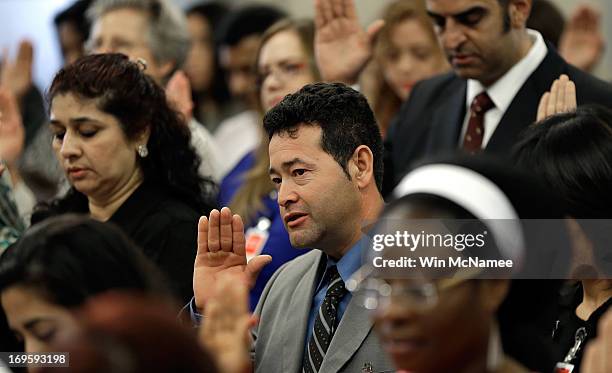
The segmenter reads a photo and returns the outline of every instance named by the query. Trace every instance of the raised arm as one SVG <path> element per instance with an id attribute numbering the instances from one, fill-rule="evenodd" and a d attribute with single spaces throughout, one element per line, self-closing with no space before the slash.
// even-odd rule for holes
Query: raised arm
<path id="1" fill-rule="evenodd" d="M 361 72 L 372 55 L 374 37 L 385 23 L 381 20 L 374 21 L 365 31 L 360 25 L 353 0 L 315 0 L 315 55 L 318 67 L 324 81 L 337 81 L 349 84 L 355 84 Z"/>

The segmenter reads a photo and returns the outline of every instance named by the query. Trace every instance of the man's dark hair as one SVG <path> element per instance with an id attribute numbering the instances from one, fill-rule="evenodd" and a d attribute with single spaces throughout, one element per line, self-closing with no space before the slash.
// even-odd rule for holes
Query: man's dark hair
<path id="1" fill-rule="evenodd" d="M 250 5 L 238 9 L 229 13 L 223 20 L 220 26 L 221 27 L 219 45 L 235 46 L 243 39 L 249 36 L 262 34 L 266 29 L 279 20 L 287 16 L 286 14 L 278 8 L 266 5 Z"/>
<path id="2" fill-rule="evenodd" d="M 373 113 L 365 97 L 355 90 L 341 83 L 313 83 L 305 86 L 296 93 L 288 95 L 264 116 L 264 127 L 270 139 L 273 135 L 285 132 L 290 133 L 302 124 L 318 126 L 322 129 L 321 147 L 337 161 L 350 179 L 347 167 L 348 161 L 358 146 L 365 145 L 369 147 L 373 154 L 374 162 L 373 169 L 377 188 L 381 192 L 383 172 L 383 148 L 381 134 Z"/>

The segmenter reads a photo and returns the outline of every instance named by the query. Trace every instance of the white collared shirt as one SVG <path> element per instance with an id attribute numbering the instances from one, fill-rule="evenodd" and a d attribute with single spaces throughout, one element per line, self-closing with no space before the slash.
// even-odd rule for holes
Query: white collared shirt
<path id="1" fill-rule="evenodd" d="M 481 148 L 485 148 L 510 104 L 523 85 L 544 59 L 547 53 L 547 48 L 543 38 L 540 33 L 534 30 L 528 29 L 527 31 L 533 42 L 533 44 L 528 53 L 499 79 L 487 89 L 478 81 L 473 79 L 468 79 L 467 83 L 466 102 L 466 114 L 463 123 L 459 144 L 461 148 L 464 136 L 467 130 L 470 113 L 470 106 L 474 98 L 483 91 L 487 91 L 495 106 L 485 113 L 484 120 L 484 134 Z"/>

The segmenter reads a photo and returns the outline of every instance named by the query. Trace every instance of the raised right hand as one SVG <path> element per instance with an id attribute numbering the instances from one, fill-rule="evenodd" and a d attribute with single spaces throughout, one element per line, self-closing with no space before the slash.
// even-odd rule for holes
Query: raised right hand
<path id="1" fill-rule="evenodd" d="M 214 294 L 218 277 L 228 274 L 235 274 L 250 290 L 254 285 L 257 277 L 262 268 L 273 259 L 268 255 L 260 255 L 252 258 L 247 264 L 245 246 L 244 225 L 239 215 L 233 215 L 229 207 L 224 207 L 220 211 L 213 209 L 208 217 L 201 217 L 198 224 L 198 247 L 194 267 L 193 286 L 196 306 L 200 311 L 204 309 L 206 303 Z"/>
<path id="2" fill-rule="evenodd" d="M 554 81 L 549 92 L 544 93 L 540 100 L 538 108 L 536 122 L 538 122 L 550 116 L 557 114 L 564 113 L 576 110 L 577 106 L 576 87 L 573 81 L 571 81 L 567 75 L 563 74 Z"/>

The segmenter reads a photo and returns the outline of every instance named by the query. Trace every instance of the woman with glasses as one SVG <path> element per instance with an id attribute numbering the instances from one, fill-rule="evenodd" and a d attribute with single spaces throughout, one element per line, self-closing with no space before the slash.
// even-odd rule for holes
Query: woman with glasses
<path id="1" fill-rule="evenodd" d="M 230 207 L 233 212 L 241 216 L 245 223 L 247 244 L 247 259 L 259 254 L 267 254 L 272 256 L 272 262 L 263 269 L 250 293 L 250 305 L 253 310 L 268 280 L 278 267 L 306 251 L 299 251 L 291 246 L 288 235 L 284 227 L 276 199 L 276 193 L 269 176 L 268 138 L 262 127 L 260 144 L 258 148 L 246 155 L 224 179 L 220 184 L 219 205 Z M 258 77 L 259 101 L 262 114 L 270 109 L 283 99 L 285 95 L 295 92 L 307 84 L 319 80 L 319 75 L 313 57 L 314 28 L 311 21 L 282 20 L 270 27 L 264 34 L 259 48 L 256 67 Z"/>
<path id="2" fill-rule="evenodd" d="M 373 242 L 378 242 L 377 235 L 397 237 L 396 233 L 406 231 L 424 237 L 443 233 L 453 236 L 455 241 L 450 249 L 441 243 L 428 245 L 421 241 L 414 251 L 408 250 L 403 240 L 387 240 L 382 248 L 370 251 L 366 264 L 347 284 L 360 304 L 372 310 L 381 342 L 399 369 L 420 373 L 439 372 L 526 372 L 530 370 L 552 371 L 549 346 L 545 344 L 546 339 L 537 332 L 542 320 L 547 320 L 545 309 L 538 309 L 537 298 L 554 305 L 555 283 L 544 280 L 538 287 L 532 282 L 517 282 L 510 279 L 525 276 L 525 270 L 534 271 L 533 262 L 545 255 L 552 264 L 537 267 L 549 275 L 560 275 L 566 267 L 560 257 L 569 250 L 555 242 L 549 247 L 538 247 L 539 253 L 533 253 L 532 227 L 526 225 L 518 218 L 531 217 L 538 211 L 554 214 L 557 209 L 539 186 L 529 176 L 502 169 L 497 162 L 485 159 L 460 159 L 424 164 L 406 176 L 394 193 L 399 199 L 387 206 L 373 233 Z M 512 261 L 513 267 L 497 268 L 439 266 L 419 264 L 419 257 L 427 257 L 448 263 L 453 256 L 465 261 L 470 257 L 493 261 Z M 474 243 L 483 240 L 483 246 L 458 247 L 467 233 L 475 235 Z M 382 267 L 383 260 L 394 261 L 395 267 Z M 417 263 L 410 268 L 401 267 L 412 258 Z M 521 350 L 517 343 L 528 345 L 528 351 Z M 519 309 L 529 309 L 528 317 Z"/>

